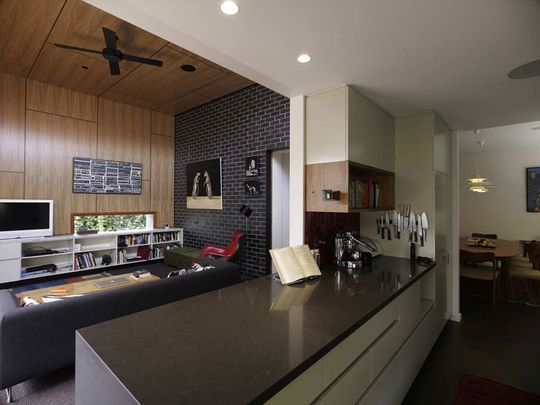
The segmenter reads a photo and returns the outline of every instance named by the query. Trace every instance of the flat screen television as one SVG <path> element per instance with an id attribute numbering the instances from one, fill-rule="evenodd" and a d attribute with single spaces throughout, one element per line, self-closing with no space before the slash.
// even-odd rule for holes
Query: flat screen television
<path id="1" fill-rule="evenodd" d="M 24 237 L 30 237 L 49 236 L 53 235 L 53 200 L 0 200 L 0 239 L 4 239 Z"/>

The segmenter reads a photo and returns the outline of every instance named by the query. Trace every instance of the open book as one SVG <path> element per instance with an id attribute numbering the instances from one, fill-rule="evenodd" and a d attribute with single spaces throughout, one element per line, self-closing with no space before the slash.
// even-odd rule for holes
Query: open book
<path id="1" fill-rule="evenodd" d="M 282 284 L 291 284 L 322 276 L 320 270 L 307 244 L 301 246 L 289 247 L 269 250 L 271 257 L 281 280 Z"/>

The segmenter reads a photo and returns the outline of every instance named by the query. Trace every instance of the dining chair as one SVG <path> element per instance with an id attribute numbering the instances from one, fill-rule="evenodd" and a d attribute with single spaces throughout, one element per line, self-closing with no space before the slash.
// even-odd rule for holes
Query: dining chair
<path id="1" fill-rule="evenodd" d="M 524 248 L 524 255 L 512 258 L 509 262 L 510 290 L 511 295 L 514 299 L 518 298 L 514 286 L 515 281 L 521 285 L 521 289 L 526 295 L 526 303 L 537 305 L 540 304 L 540 242 L 534 241 L 521 241 Z"/>
<path id="2" fill-rule="evenodd" d="M 476 233 L 472 233 L 471 236 L 473 238 L 491 239 L 495 240 L 498 239 L 497 234 L 490 234 Z"/>
<path id="3" fill-rule="evenodd" d="M 492 252 L 480 252 L 476 253 L 460 250 L 460 259 L 461 263 L 460 270 L 460 276 L 465 278 L 488 281 L 492 281 L 492 307 L 495 308 L 496 296 L 496 290 L 497 280 L 500 274 L 495 254 Z M 474 266 L 479 263 L 490 263 L 490 267 L 482 266 L 480 267 Z"/>

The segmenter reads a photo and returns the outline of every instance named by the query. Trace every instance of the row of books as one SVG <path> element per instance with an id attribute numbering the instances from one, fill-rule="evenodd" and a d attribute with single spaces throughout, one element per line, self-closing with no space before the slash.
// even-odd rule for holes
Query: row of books
<path id="1" fill-rule="evenodd" d="M 153 255 L 151 250 L 149 246 L 139 246 L 136 250 L 120 249 L 118 250 L 117 259 L 118 263 L 125 263 L 129 262 L 143 260 L 147 260 L 154 256 Z"/>
<path id="2" fill-rule="evenodd" d="M 165 232 L 163 233 L 154 233 L 153 236 L 153 243 L 167 242 L 170 241 L 178 241 L 180 238 L 180 232 Z"/>
<path id="3" fill-rule="evenodd" d="M 378 184 L 370 180 L 369 181 L 355 180 L 351 180 L 349 186 L 349 203 L 351 208 L 377 208 L 379 200 L 380 189 Z"/>
<path id="4" fill-rule="evenodd" d="M 136 235 L 122 235 L 118 236 L 118 246 L 120 247 L 131 246 L 135 245 L 148 244 L 149 242 L 149 234 L 140 234 Z"/>
<path id="5" fill-rule="evenodd" d="M 76 269 L 87 269 L 98 266 L 94 257 L 93 253 L 83 253 L 81 254 L 77 254 L 75 257 L 75 261 Z"/>

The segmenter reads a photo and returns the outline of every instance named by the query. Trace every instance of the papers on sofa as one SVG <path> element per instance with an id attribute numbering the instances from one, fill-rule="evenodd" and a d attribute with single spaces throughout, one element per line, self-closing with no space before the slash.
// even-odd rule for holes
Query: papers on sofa
<path id="1" fill-rule="evenodd" d="M 269 250 L 273 262 L 279 275 L 281 282 L 285 285 L 297 283 L 306 280 L 322 276 L 320 270 L 307 244 L 301 246 L 289 247 Z"/>

